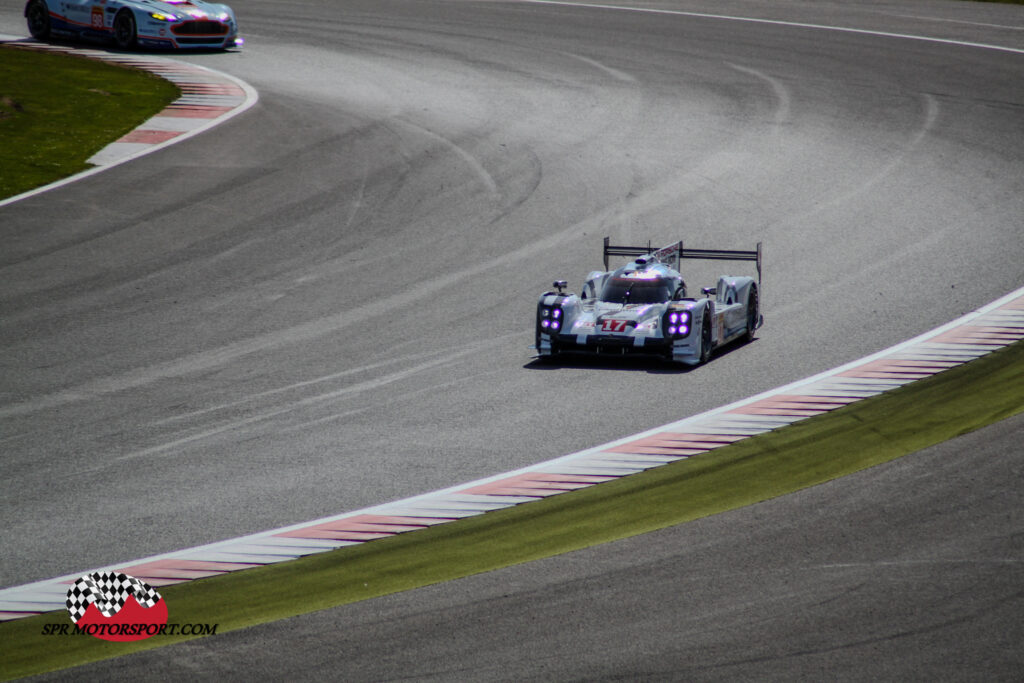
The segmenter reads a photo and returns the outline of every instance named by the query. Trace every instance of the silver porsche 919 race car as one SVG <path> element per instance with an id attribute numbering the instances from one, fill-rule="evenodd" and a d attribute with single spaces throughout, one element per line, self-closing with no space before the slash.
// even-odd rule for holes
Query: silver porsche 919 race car
<path id="1" fill-rule="evenodd" d="M 761 278 L 762 244 L 753 251 L 686 249 L 681 241 L 660 249 L 610 245 L 607 236 L 604 241 L 604 270 L 589 273 L 580 295 L 565 292 L 566 281 L 554 281 L 555 291 L 545 292 L 537 303 L 535 349 L 542 358 L 569 352 L 616 355 L 635 354 L 657 356 L 688 365 L 696 365 L 707 361 L 715 349 L 736 340 L 750 340 L 764 321 L 760 311 L 759 289 Z M 758 278 L 722 275 L 715 288 L 702 288 L 704 298 L 691 298 L 679 270 L 682 259 L 755 261 Z M 629 264 L 609 271 L 609 256 L 636 257 Z"/>
<path id="2" fill-rule="evenodd" d="M 180 49 L 225 49 L 242 46 L 234 13 L 227 5 L 194 0 L 28 0 L 24 12 L 31 35 L 38 40 L 45 41 L 58 37 L 107 41 L 113 41 L 119 48 L 128 49 L 140 46 Z"/>

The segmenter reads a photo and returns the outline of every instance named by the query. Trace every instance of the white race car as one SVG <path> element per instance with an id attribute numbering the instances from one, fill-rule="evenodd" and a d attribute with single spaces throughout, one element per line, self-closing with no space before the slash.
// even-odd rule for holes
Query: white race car
<path id="1" fill-rule="evenodd" d="M 131 49 L 137 46 L 159 47 L 177 49 L 226 49 L 242 46 L 234 13 L 230 7 L 201 0 L 28 0 L 24 12 L 31 35 L 38 40 L 45 41 L 60 37 L 114 42 L 120 49 Z"/>
<path id="2" fill-rule="evenodd" d="M 607 355 L 635 354 L 656 356 L 689 365 L 696 365 L 707 361 L 715 349 L 736 340 L 751 340 L 763 323 L 759 295 L 761 278 L 762 244 L 752 251 L 733 251 L 684 248 L 682 241 L 657 250 L 646 247 L 613 246 L 606 237 L 604 241 L 604 271 L 594 271 L 589 274 L 580 294 L 567 293 L 565 280 L 553 282 L 556 291 L 545 292 L 537 303 L 535 348 L 541 358 L 576 352 Z M 679 270 L 682 259 L 756 261 L 757 280 L 747 276 L 720 276 L 716 287 L 702 288 L 704 298 L 691 298 Z M 609 256 L 636 257 L 630 263 L 614 270 L 609 270 Z"/>

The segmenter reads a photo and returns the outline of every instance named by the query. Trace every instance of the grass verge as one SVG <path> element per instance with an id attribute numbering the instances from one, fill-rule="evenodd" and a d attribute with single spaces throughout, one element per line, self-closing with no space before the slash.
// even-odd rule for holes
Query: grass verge
<path id="1" fill-rule="evenodd" d="M 658 529 L 759 502 L 880 464 L 977 429 L 1024 410 L 1024 345 L 1023 341 L 965 365 L 896 390 L 706 454 L 601 485 L 447 524 L 293 561 L 161 589 L 173 623 L 210 623 L 224 632 L 512 565 Z M 44 624 L 70 622 L 64 611 L 0 625 L 0 671 L 5 679 L 54 670 L 191 639 L 187 637 L 160 636 L 133 643 L 110 643 L 90 637 L 42 637 Z"/>
<path id="2" fill-rule="evenodd" d="M 180 96 L 179 87 L 145 71 L 78 57 L 0 45 L 0 156 L 0 199 L 18 194 L 88 169 L 87 159 L 107 145 L 140 125 Z"/>

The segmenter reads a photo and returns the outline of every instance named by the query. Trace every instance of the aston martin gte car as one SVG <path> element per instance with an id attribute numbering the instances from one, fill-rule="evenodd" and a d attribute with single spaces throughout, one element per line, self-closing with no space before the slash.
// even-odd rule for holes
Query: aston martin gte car
<path id="1" fill-rule="evenodd" d="M 604 271 L 593 271 L 588 275 L 580 294 L 567 293 L 565 280 L 554 281 L 555 290 L 541 294 L 536 311 L 535 348 L 541 358 L 576 352 L 606 355 L 635 354 L 657 356 L 688 365 L 696 365 L 707 361 L 715 349 L 737 340 L 750 340 L 763 322 L 758 293 L 761 280 L 762 244 L 752 251 L 685 249 L 681 241 L 660 249 L 610 245 L 607 236 L 604 241 Z M 702 288 L 702 298 L 690 298 L 678 265 L 685 259 L 756 261 L 757 277 L 722 275 L 715 287 Z M 609 256 L 625 256 L 635 259 L 623 266 L 609 271 Z"/>
<path id="2" fill-rule="evenodd" d="M 224 49 L 241 46 L 234 12 L 226 5 L 209 3 L 202 0 L 28 0 L 24 12 L 31 35 L 38 40 L 45 41 L 58 37 L 107 41 L 113 41 L 120 49 L 130 49 L 139 46 L 184 49 Z"/>

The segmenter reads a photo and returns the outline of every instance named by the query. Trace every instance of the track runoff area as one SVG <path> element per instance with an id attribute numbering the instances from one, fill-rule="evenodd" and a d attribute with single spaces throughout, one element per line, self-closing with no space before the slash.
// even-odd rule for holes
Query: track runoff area
<path id="1" fill-rule="evenodd" d="M 178 99 L 134 130 L 106 146 L 87 160 L 94 168 L 16 196 L 0 200 L 1 207 L 95 174 L 197 135 L 246 111 L 258 102 L 258 93 L 252 86 L 230 75 L 204 67 L 158 56 L 109 52 L 104 50 L 34 42 L 14 36 L 0 35 L 0 43 L 12 48 L 40 52 L 67 54 L 148 71 L 178 86 L 182 93 Z"/>

